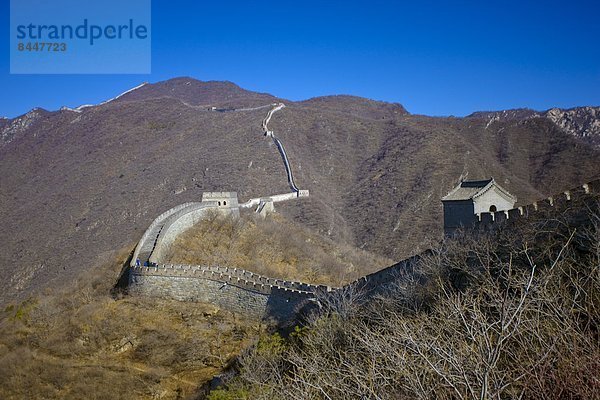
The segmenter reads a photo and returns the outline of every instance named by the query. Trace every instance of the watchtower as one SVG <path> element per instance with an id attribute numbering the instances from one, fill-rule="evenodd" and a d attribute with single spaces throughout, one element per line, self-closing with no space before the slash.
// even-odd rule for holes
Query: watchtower
<path id="1" fill-rule="evenodd" d="M 202 203 L 209 202 L 214 203 L 214 206 L 220 211 L 233 213 L 234 215 L 239 216 L 239 206 L 238 201 L 237 192 L 203 192 L 202 197 Z"/>
<path id="2" fill-rule="evenodd" d="M 491 178 L 486 180 L 466 181 L 462 181 L 442 199 L 444 210 L 444 231 L 446 235 L 450 235 L 457 229 L 461 227 L 471 227 L 477 220 L 477 214 L 484 212 L 492 212 L 508 210 L 514 208 L 517 199 L 506 190 L 496 183 L 494 179 Z"/>

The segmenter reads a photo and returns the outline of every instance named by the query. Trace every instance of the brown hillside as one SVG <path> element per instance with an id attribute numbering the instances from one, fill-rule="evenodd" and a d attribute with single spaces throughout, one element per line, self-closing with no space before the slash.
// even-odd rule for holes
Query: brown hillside
<path id="1" fill-rule="evenodd" d="M 241 200 L 289 191 L 281 158 L 270 140 L 264 137 L 260 125 L 268 109 L 239 112 L 206 111 L 205 105 L 220 107 L 254 107 L 279 101 L 271 96 L 246 91 L 228 82 L 202 82 L 187 78 L 181 78 L 145 86 L 107 104 L 81 111 L 35 112 L 8 122 L 0 135 L 0 217 L 4 223 L 0 235 L 0 287 L 3 301 L 47 285 L 58 285 L 80 271 L 94 267 L 113 249 L 135 244 L 151 221 L 161 212 L 180 203 L 199 200 L 203 190 L 237 190 Z M 346 96 L 332 96 L 300 102 L 284 102 L 288 106 L 274 115 L 269 126 L 285 144 L 298 187 L 311 191 L 311 198 L 277 206 L 281 214 L 339 242 L 355 245 L 395 260 L 409 256 L 439 239 L 442 233 L 440 200 L 465 173 L 472 179 L 493 176 L 524 203 L 584 182 L 599 174 L 600 158 L 598 151 L 564 133 L 547 118 L 498 121 L 486 128 L 487 120 L 474 118 L 435 118 L 407 114 L 402 106 Z"/>

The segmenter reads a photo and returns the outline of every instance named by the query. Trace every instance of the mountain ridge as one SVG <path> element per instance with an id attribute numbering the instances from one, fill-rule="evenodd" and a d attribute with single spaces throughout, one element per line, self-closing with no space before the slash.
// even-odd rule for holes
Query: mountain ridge
<path id="1" fill-rule="evenodd" d="M 100 106 L 113 102 L 141 101 L 162 98 L 174 98 L 195 106 L 226 103 L 236 98 L 267 100 L 277 101 L 298 104 L 315 104 L 332 102 L 374 104 L 397 108 L 398 113 L 410 114 L 403 105 L 399 103 L 373 99 L 355 95 L 339 94 L 316 96 L 301 100 L 293 101 L 266 93 L 247 90 L 228 80 L 215 80 L 203 81 L 192 77 L 184 76 L 151 83 L 145 82 L 114 97 L 97 104 L 79 106 L 87 108 Z M 600 106 L 583 105 L 567 108 L 552 107 L 544 111 L 535 110 L 527 107 L 501 110 L 475 111 L 463 117 L 443 116 L 428 116 L 432 118 L 491 118 L 507 120 L 520 120 L 535 117 L 551 115 L 560 112 L 567 113 L 578 112 L 591 112 L 596 119 L 600 113 Z M 78 109 L 64 106 L 61 110 L 47 110 L 41 107 L 35 107 L 26 113 L 13 118 L 5 117 L 0 117 L 0 124 L 5 124 L 20 118 L 32 112 L 38 111 L 49 113 L 64 111 L 72 111 Z"/>

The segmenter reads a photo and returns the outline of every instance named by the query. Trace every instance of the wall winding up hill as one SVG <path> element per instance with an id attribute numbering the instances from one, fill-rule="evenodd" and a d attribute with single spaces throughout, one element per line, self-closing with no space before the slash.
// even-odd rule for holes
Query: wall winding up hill
<path id="1" fill-rule="evenodd" d="M 220 266 L 172 265 L 154 263 L 150 266 L 139 266 L 132 262 L 130 273 L 129 287 L 130 293 L 162 297 L 167 297 L 185 301 L 199 301 L 211 303 L 232 311 L 256 318 L 274 319 L 278 323 L 293 321 L 302 310 L 318 306 L 322 296 L 332 295 L 338 291 L 351 290 L 359 291 L 369 296 L 385 291 L 388 287 L 412 272 L 412 268 L 421 258 L 430 252 L 427 251 L 386 268 L 361 278 L 341 288 L 337 288 L 265 277 L 246 270 Z M 502 212 L 479 214 L 477 223 L 470 229 L 479 230 L 492 229 L 503 224 L 510 224 L 546 211 L 562 211 L 581 201 L 597 201 L 600 190 L 600 179 L 591 182 L 529 205 Z M 186 215 L 198 210 L 219 209 L 213 204 L 204 204 L 204 208 L 193 204 L 174 207 L 175 212 L 161 214 L 148 230 L 154 231 L 164 220 L 170 220 L 163 215 L 171 215 L 171 227 L 176 226 L 176 232 L 182 232 L 191 220 L 185 219 Z M 153 241 L 153 234 L 145 234 L 137 247 L 147 247 L 142 241 Z M 184 218 L 186 223 L 176 224 L 176 218 Z M 150 259 L 160 261 L 160 257 L 151 255 Z"/>

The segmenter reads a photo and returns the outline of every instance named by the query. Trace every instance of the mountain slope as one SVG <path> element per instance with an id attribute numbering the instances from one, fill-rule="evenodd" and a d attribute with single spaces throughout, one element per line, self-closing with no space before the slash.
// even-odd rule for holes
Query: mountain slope
<path id="1" fill-rule="evenodd" d="M 56 285 L 93 266 L 122 246 L 133 246 L 156 215 L 177 204 L 199 200 L 203 190 L 237 190 L 240 200 L 289 191 L 281 158 L 272 141 L 264 136 L 260 125 L 270 107 L 232 112 L 209 111 L 211 106 L 219 109 L 264 107 L 281 100 L 269 95 L 250 92 L 226 82 L 200 82 L 187 77 L 145 85 L 110 102 L 78 111 L 66 110 L 51 112 L 36 110 L 8 122 L 0 130 L 0 214 L 4 229 L 0 230 L 0 267 L 2 302 L 47 285 Z M 485 118 L 436 118 L 408 114 L 402 106 L 348 96 L 330 96 L 299 102 L 285 102 L 287 107 L 274 114 L 269 126 L 284 143 L 299 189 L 309 189 L 312 197 L 278 205 L 279 212 L 339 242 L 351 244 L 396 260 L 414 254 L 442 236 L 441 199 L 461 177 L 480 178 L 493 176 L 524 203 L 582 183 L 599 174 L 600 154 L 592 146 L 570 135 L 547 118 L 507 119 L 490 122 Z"/>

